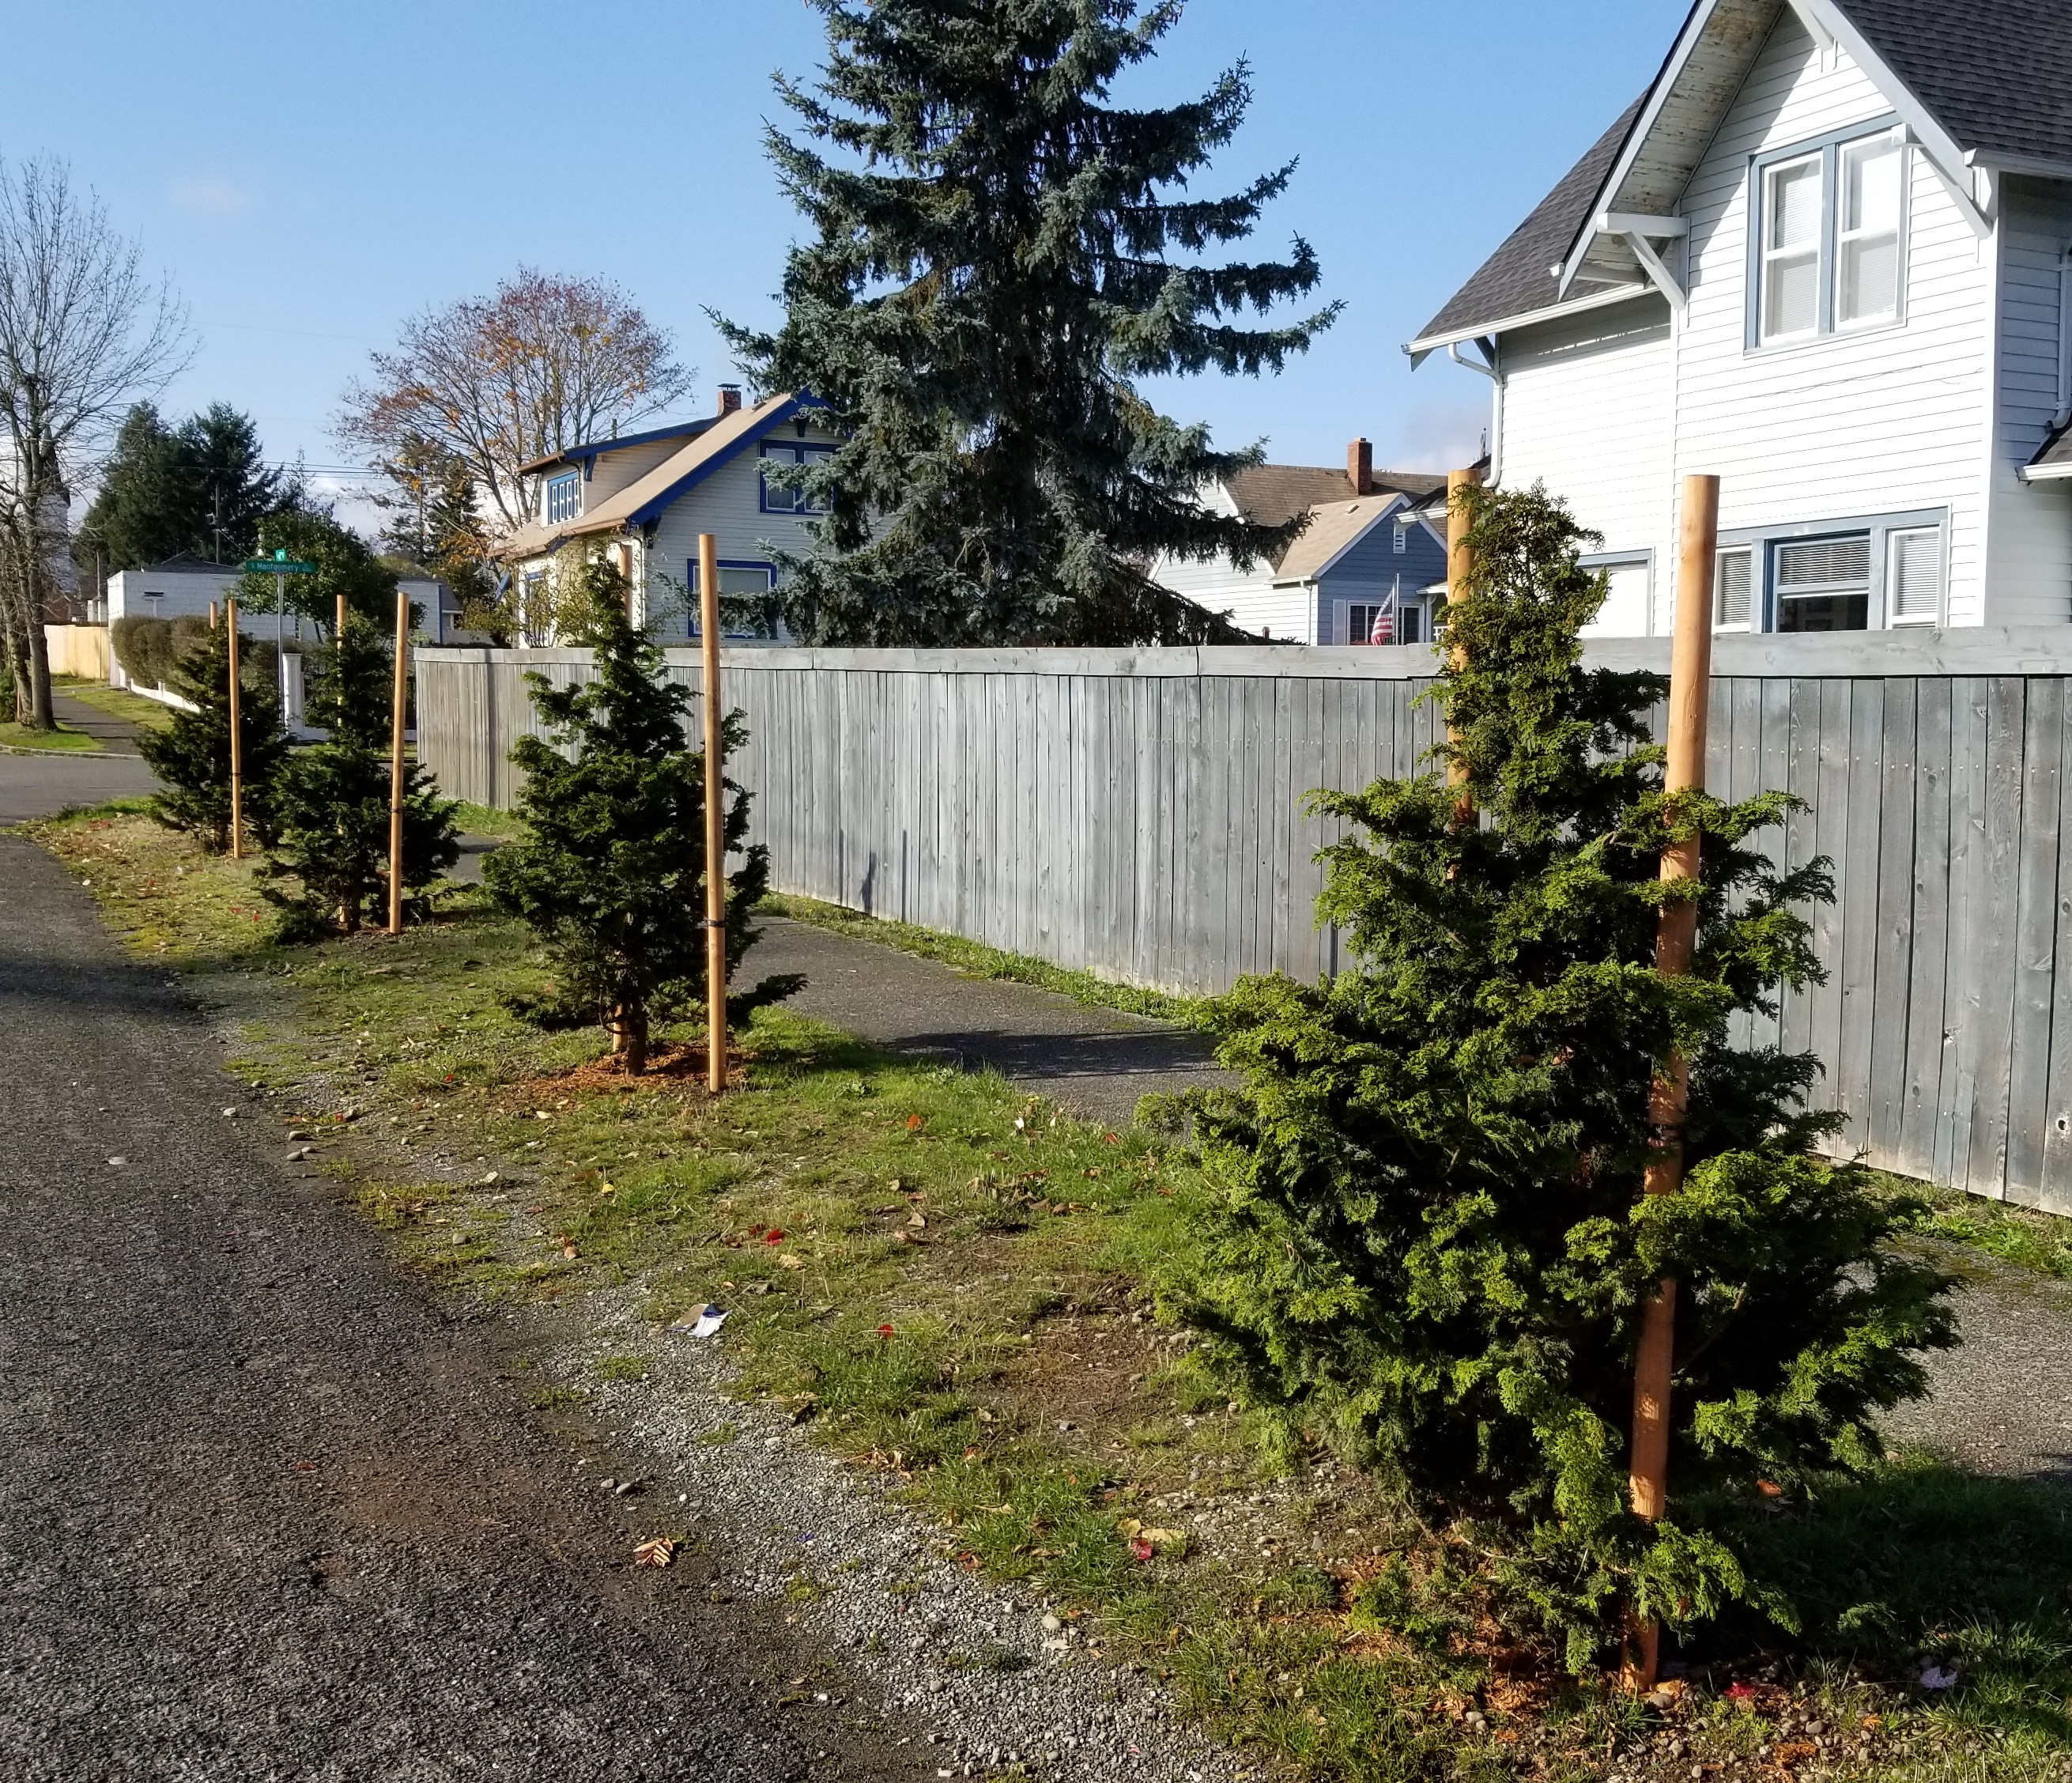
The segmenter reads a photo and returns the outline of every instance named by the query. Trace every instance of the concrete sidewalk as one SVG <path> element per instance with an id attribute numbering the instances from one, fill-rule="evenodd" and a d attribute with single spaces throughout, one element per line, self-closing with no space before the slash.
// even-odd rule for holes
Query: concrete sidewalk
<path id="1" fill-rule="evenodd" d="M 1018 982 L 972 977 L 941 963 L 784 918 L 760 918 L 764 939 L 747 957 L 744 976 L 751 982 L 772 974 L 803 972 L 808 986 L 787 1006 L 888 1048 L 975 1069 L 989 1069 L 1089 1119 L 1117 1126 L 1130 1122 L 1140 1097 L 1235 1081 L 1215 1066 L 1208 1038 L 1158 1021 L 1096 1006 Z"/>

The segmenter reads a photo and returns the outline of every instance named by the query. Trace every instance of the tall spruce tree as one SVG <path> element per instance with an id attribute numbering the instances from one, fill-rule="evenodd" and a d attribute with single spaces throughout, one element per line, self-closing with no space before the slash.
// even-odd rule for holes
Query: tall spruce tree
<path id="1" fill-rule="evenodd" d="M 122 422 L 94 500 L 84 517 L 74 545 L 75 556 L 90 567 L 97 559 L 108 574 L 159 562 L 193 548 L 196 521 L 191 487 L 183 473 L 178 436 L 149 401 L 135 403 Z"/>
<path id="2" fill-rule="evenodd" d="M 283 933 L 291 939 L 357 931 L 369 917 L 383 920 L 388 887 L 393 662 L 381 628 L 355 612 L 327 651 L 306 709 L 310 722 L 328 732 L 323 741 L 293 751 L 275 776 L 273 816 L 278 838 L 269 851 L 268 898 L 286 912 Z M 402 866 L 405 894 L 419 892 L 459 857 L 452 802 L 438 798 L 430 771 L 415 760 L 406 762 Z"/>
<path id="3" fill-rule="evenodd" d="M 489 856 L 484 875 L 500 905 L 529 924 L 559 976 L 549 995 L 518 1003 L 519 1011 L 548 1027 L 604 1026 L 630 1074 L 644 1072 L 656 1024 L 705 1009 L 707 940 L 697 914 L 705 908 L 705 753 L 688 747 L 684 728 L 690 690 L 661 678 L 661 652 L 627 620 L 625 580 L 609 561 L 592 558 L 572 574 L 562 612 L 569 634 L 594 649 L 595 680 L 561 687 L 530 674 L 535 711 L 549 726 L 550 739 L 521 738 L 511 758 L 527 776 L 518 807 L 528 821 L 527 836 Z M 750 795 L 728 780 L 725 847 L 743 862 L 727 879 L 726 954 L 730 983 L 757 938 L 752 913 L 768 887 L 767 849 L 746 843 Z M 772 975 L 726 1002 L 730 1020 L 791 993 L 804 982 L 795 975 Z M 746 730 L 736 713 L 725 720 L 722 750 L 730 756 L 746 742 Z"/>
<path id="4" fill-rule="evenodd" d="M 208 852 L 221 853 L 229 847 L 231 825 L 229 672 L 229 628 L 220 624 L 209 629 L 172 667 L 168 683 L 196 710 L 176 710 L 163 730 L 139 729 L 138 747 L 161 785 L 152 802 L 153 815 L 167 827 L 191 833 Z M 237 729 L 240 735 L 242 821 L 245 834 L 264 846 L 275 839 L 274 784 L 288 748 L 273 675 L 253 672 L 249 639 L 242 639 Z"/>
<path id="5" fill-rule="evenodd" d="M 1799 907 L 1832 896 L 1824 861 L 1781 871 L 1753 842 L 1796 804 L 1779 793 L 1735 803 L 1663 791 L 1662 751 L 1645 742 L 1646 709 L 1667 693 L 1661 677 L 1582 669 L 1577 635 L 1603 599 L 1604 581 L 1576 561 L 1589 536 L 1539 491 L 1470 493 L 1474 568 L 1466 599 L 1445 616 L 1452 650 L 1436 694 L 1455 741 L 1433 751 L 1457 771 L 1314 797 L 1350 834 L 1330 847 L 1319 918 L 1341 926 L 1355 964 L 1326 983 L 1248 979 L 1214 1007 L 1223 1058 L 1245 1086 L 1202 1100 L 1198 1126 L 1213 1186 L 1202 1261 L 1176 1287 L 1212 1354 L 1296 1435 L 1319 1435 L 1397 1477 L 1425 1508 L 1507 1526 L 1503 1579 L 1588 1664 L 1621 1603 L 1683 1627 L 1739 1597 L 1790 1612 L 1747 1567 L 1732 1533 L 1734 1505 L 1758 1504 L 1758 1481 L 1807 1493 L 1881 1456 L 1875 1414 L 1924 1390 L 1917 1353 L 1953 1341 L 1943 1276 L 1889 1244 L 1910 1212 L 1811 1147 L 1837 1122 L 1805 1106 L 1818 1067 L 1811 1056 L 1729 1044 L 1729 1020 L 1819 976 Z M 1626 1507 L 1633 1361 L 1642 1303 L 1661 1277 L 1679 1279 L 1669 1515 L 1648 1525 Z M 1687 1183 L 1676 1194 L 1643 1198 L 1651 1083 L 1675 1049 L 1692 1064 Z M 1696 894 L 1700 937 L 1692 975 L 1665 979 L 1652 965 L 1659 905 Z M 1665 839 L 1701 833 L 1701 882 L 1663 886 L 1657 873 Z"/>
<path id="6" fill-rule="evenodd" d="M 825 19 L 830 53 L 817 85 L 778 81 L 804 140 L 770 131 L 768 150 L 816 237 L 791 253 L 783 284 L 787 321 L 774 336 L 732 327 L 728 338 L 765 388 L 810 389 L 848 442 L 830 462 L 799 479 L 828 513 L 816 550 L 789 566 L 783 600 L 791 630 L 812 642 L 902 645 L 1182 642 L 1240 635 L 1145 574 L 1158 553 L 1249 562 L 1276 555 L 1293 534 L 1202 507 L 1200 489 L 1261 455 L 1215 449 L 1206 428 L 1161 416 L 1139 388 L 1151 376 L 1276 370 L 1330 323 L 1336 305 L 1282 327 L 1244 327 L 1238 319 L 1312 291 L 1320 277 L 1315 255 L 1298 237 L 1287 261 L 1210 265 L 1204 257 L 1247 236 L 1291 177 L 1292 162 L 1226 198 L 1194 199 L 1184 190 L 1238 130 L 1251 96 L 1242 62 L 1190 103 L 1130 109 L 1106 102 L 1116 78 L 1150 58 L 1182 9 L 1167 0 L 811 0 Z"/>
<path id="7" fill-rule="evenodd" d="M 292 488 L 279 472 L 266 467 L 253 419 L 226 404 L 217 402 L 188 418 L 178 430 L 177 443 L 180 471 L 192 491 L 195 536 L 189 549 L 217 562 L 236 563 L 249 556 L 257 546 L 261 522 L 281 510 Z"/>

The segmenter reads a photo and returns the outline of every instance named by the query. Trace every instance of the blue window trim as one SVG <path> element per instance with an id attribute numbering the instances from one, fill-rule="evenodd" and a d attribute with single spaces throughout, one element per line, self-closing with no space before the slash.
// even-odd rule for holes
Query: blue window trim
<path id="1" fill-rule="evenodd" d="M 581 484 L 583 480 L 582 471 L 572 470 L 549 477 L 545 482 L 543 509 L 545 524 L 552 526 L 579 517 L 582 513 Z M 569 501 L 566 511 L 557 513 L 557 494 L 565 496 Z"/>
<path id="2" fill-rule="evenodd" d="M 766 574 L 768 587 L 774 587 L 775 582 L 775 566 L 768 560 L 729 559 L 722 558 L 717 560 L 717 566 L 722 572 L 730 570 L 760 570 Z M 697 558 L 693 558 L 687 561 L 686 586 L 693 596 L 700 595 Z"/>
<path id="3" fill-rule="evenodd" d="M 1895 113 L 1863 121 L 1790 145 L 1749 156 L 1746 180 L 1747 236 L 1745 299 L 1745 351 L 1749 354 L 1785 352 L 1904 325 L 1907 319 L 1914 142 L 1903 132 L 1901 136 L 1901 162 L 1897 309 L 1892 319 L 1839 327 L 1834 319 L 1835 271 L 1838 257 L 1840 150 L 1849 143 L 1901 130 L 1901 121 Z M 1762 266 L 1766 222 L 1764 189 L 1768 171 L 1778 164 L 1817 156 L 1822 160 L 1822 212 L 1819 243 L 1816 326 L 1814 332 L 1767 343 L 1762 337 Z"/>
<path id="4" fill-rule="evenodd" d="M 766 439 L 759 443 L 758 457 L 764 461 L 782 457 L 794 467 L 833 455 L 839 447 L 829 442 L 771 442 Z M 785 499 L 788 505 L 775 505 L 766 471 L 758 471 L 758 499 L 760 512 L 795 517 L 818 517 L 828 513 L 826 508 L 812 506 L 804 500 L 804 492 L 785 489 L 773 493 Z"/>
<path id="5" fill-rule="evenodd" d="M 1830 537 L 1869 534 L 1869 594 L 1866 630 L 1875 631 L 1895 628 L 1887 610 L 1889 596 L 1886 584 L 1889 535 L 1893 532 L 1935 529 L 1938 533 L 1942 568 L 1938 612 L 1934 622 L 1916 620 L 1899 622 L 1899 628 L 1947 624 L 1949 586 L 1950 511 L 1947 507 L 1868 515 L 1848 516 L 1788 525 L 1720 529 L 1717 541 L 1718 549 L 1751 548 L 1751 630 L 1765 635 L 1776 632 L 1775 549 L 1778 545 Z"/>

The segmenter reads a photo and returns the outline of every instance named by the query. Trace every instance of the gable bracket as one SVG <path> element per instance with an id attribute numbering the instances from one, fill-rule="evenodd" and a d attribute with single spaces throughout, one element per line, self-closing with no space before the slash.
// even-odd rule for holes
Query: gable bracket
<path id="1" fill-rule="evenodd" d="M 1992 175 L 1985 175 L 1989 196 L 1983 205 L 1973 187 L 1973 171 L 1961 165 L 1954 169 L 1946 166 L 1933 145 L 1924 141 L 1918 132 L 1910 127 L 1906 130 L 1906 140 L 1921 150 L 1922 159 L 1935 175 L 1976 237 L 1983 241 L 1990 238 L 1994 228 Z"/>
<path id="2" fill-rule="evenodd" d="M 1827 23 L 1806 0 L 1787 0 L 1787 3 L 1802 26 L 1813 39 L 1823 58 L 1832 59 L 1836 47 L 1836 39 Z"/>

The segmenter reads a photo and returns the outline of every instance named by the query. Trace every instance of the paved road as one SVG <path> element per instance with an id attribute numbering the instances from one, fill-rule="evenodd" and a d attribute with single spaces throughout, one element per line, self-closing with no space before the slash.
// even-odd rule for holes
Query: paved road
<path id="1" fill-rule="evenodd" d="M 155 784 L 148 768 L 134 756 L 134 728 L 125 722 L 59 694 L 53 699 L 61 720 L 102 738 L 106 751 L 0 751 L 0 827 L 51 814 L 69 806 L 90 805 L 149 793 Z"/>
<path id="2" fill-rule="evenodd" d="M 237 1120 L 216 1043 L 161 977 L 120 955 L 85 898 L 52 861 L 22 840 L 0 838 L 0 1772 L 14 1783 L 102 1780 L 553 1780 L 887 1778 L 915 1776 L 914 1761 L 811 1704 L 778 1710 L 773 1688 L 813 1662 L 787 1645 L 779 1613 L 708 1604 L 698 1562 L 638 1573 L 627 1564 L 643 1511 L 579 1488 L 566 1446 L 528 1417 L 493 1328 L 453 1323 L 389 1270 L 379 1238 L 314 1182 L 290 1176 L 271 1117 L 247 1106 Z"/>

